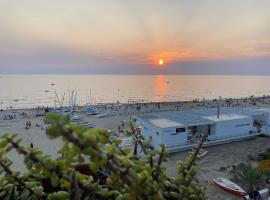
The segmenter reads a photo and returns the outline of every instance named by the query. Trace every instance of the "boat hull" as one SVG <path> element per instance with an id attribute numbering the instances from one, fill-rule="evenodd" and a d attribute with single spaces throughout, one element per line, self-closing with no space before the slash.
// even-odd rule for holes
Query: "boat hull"
<path id="1" fill-rule="evenodd" d="M 236 190 L 232 189 L 220 184 L 214 180 L 213 179 L 213 184 L 215 185 L 226 192 L 227 192 L 234 195 L 241 197 L 244 197 L 246 194 L 246 192 L 240 190 Z"/>

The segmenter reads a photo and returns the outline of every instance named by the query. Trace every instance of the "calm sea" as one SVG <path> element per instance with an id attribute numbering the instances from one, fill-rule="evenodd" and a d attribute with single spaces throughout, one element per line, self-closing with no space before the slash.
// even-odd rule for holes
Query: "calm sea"
<path id="1" fill-rule="evenodd" d="M 56 102 L 56 92 L 61 102 L 64 98 L 64 103 L 68 104 L 72 89 L 75 91 L 73 97 L 77 92 L 76 103 L 83 106 L 86 102 L 97 103 L 139 101 L 149 102 L 164 101 L 191 100 L 196 98 L 203 99 L 211 99 L 221 97 L 246 97 L 252 95 L 258 96 L 270 94 L 270 77 L 266 76 L 210 76 L 176 75 L 97 75 L 0 75 L 0 108 L 6 108 L 7 106 L 15 108 L 31 108 L 39 106 L 54 106 Z"/>

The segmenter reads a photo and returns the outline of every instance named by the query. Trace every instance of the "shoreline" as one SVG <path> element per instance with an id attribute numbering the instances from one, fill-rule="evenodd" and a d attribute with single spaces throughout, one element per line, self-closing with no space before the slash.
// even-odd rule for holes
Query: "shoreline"
<path id="1" fill-rule="evenodd" d="M 113 115 L 127 115 L 139 113 L 157 112 L 168 111 L 179 111 L 187 109 L 212 108 L 217 108 L 217 102 L 219 101 L 221 107 L 254 107 L 252 108 L 269 107 L 270 109 L 270 95 L 264 95 L 262 96 L 253 96 L 237 98 L 232 98 L 210 99 L 197 99 L 181 101 L 171 101 L 149 102 L 139 102 L 120 103 L 122 102 L 107 103 L 89 104 L 94 108 L 99 110 L 100 112 L 111 111 Z M 38 106 L 40 107 L 26 108 L 19 108 L 9 107 L 5 109 L 2 108 L 1 111 L 16 111 L 20 112 L 21 111 L 35 110 L 42 109 L 40 110 L 47 108 L 44 106 Z M 78 105 L 74 107 L 80 111 L 86 106 L 84 105 Z M 67 108 L 71 106 L 66 105 L 62 108 Z M 52 106 L 48 108 L 53 108 Z"/>

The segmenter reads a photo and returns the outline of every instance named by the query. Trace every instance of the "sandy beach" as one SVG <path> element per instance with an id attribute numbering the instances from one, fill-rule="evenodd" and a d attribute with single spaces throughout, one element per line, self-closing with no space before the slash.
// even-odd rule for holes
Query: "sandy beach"
<path id="1" fill-rule="evenodd" d="M 269 147 L 270 147 L 270 138 L 262 137 L 257 137 L 257 138 L 210 147 L 207 148 L 209 153 L 203 158 L 199 162 L 201 170 L 200 177 L 202 183 L 209 185 L 207 191 L 207 197 L 211 200 L 217 199 L 222 200 L 242 199 L 230 195 L 215 187 L 211 183 L 212 178 L 223 177 L 230 178 L 229 172 L 233 165 L 237 165 L 243 162 L 247 162 L 249 154 L 255 156 L 261 151 Z M 9 133 L 17 133 L 23 140 L 23 144 L 28 145 L 32 143 L 34 147 L 41 149 L 44 153 L 56 158 L 57 152 L 63 142 L 59 139 L 51 140 L 46 137 L 45 131 L 45 127 L 42 116 L 36 117 L 37 109 L 21 109 L 19 110 L 4 110 L 0 112 L 0 134 Z M 166 103 L 132 104 L 122 104 L 117 106 L 113 104 L 99 105 L 96 107 L 102 112 L 108 111 L 113 115 L 102 118 L 96 118 L 96 116 L 89 116 L 79 111 L 78 114 L 82 117 L 83 121 L 87 121 L 96 124 L 97 129 L 98 128 L 109 130 L 117 133 L 119 124 L 124 120 L 128 121 L 131 115 L 137 113 L 155 112 L 169 110 L 179 110 L 192 109 L 206 107 L 216 107 L 216 100 L 212 101 L 173 102 Z M 221 106 L 240 107 L 269 107 L 270 99 L 269 97 L 257 97 L 259 98 L 250 97 L 250 98 L 223 100 L 222 99 Z M 184 159 L 188 152 L 180 152 L 169 155 L 168 162 L 165 163 L 169 175 L 174 176 L 177 174 L 177 166 L 176 161 L 180 159 Z M 15 152 L 10 152 L 10 157 L 14 162 L 13 166 L 20 171 L 24 171 L 22 158 Z M 5 117 L 11 113 L 15 114 L 17 118 L 10 120 L 4 120 Z M 31 121 L 31 128 L 26 129 L 26 121 Z M 221 170 L 224 166 L 226 170 Z M 22 113 L 26 113 L 26 115 L 22 115 Z"/>

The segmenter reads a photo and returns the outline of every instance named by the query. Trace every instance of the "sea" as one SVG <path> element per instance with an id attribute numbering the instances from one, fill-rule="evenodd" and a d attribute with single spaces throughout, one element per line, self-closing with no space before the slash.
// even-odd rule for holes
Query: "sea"
<path id="1" fill-rule="evenodd" d="M 270 95 L 270 76 L 236 76 L 196 75 L 0 75 L 0 109 L 13 108 L 34 108 L 40 106 L 56 106 L 60 104 L 69 105 L 71 100 L 78 105 L 83 105 L 87 103 L 95 104 L 104 103 L 108 103 L 149 102 L 159 102 L 186 101 L 196 99 L 213 99 L 221 97 L 224 98 L 236 98 L 254 96 Z"/>

